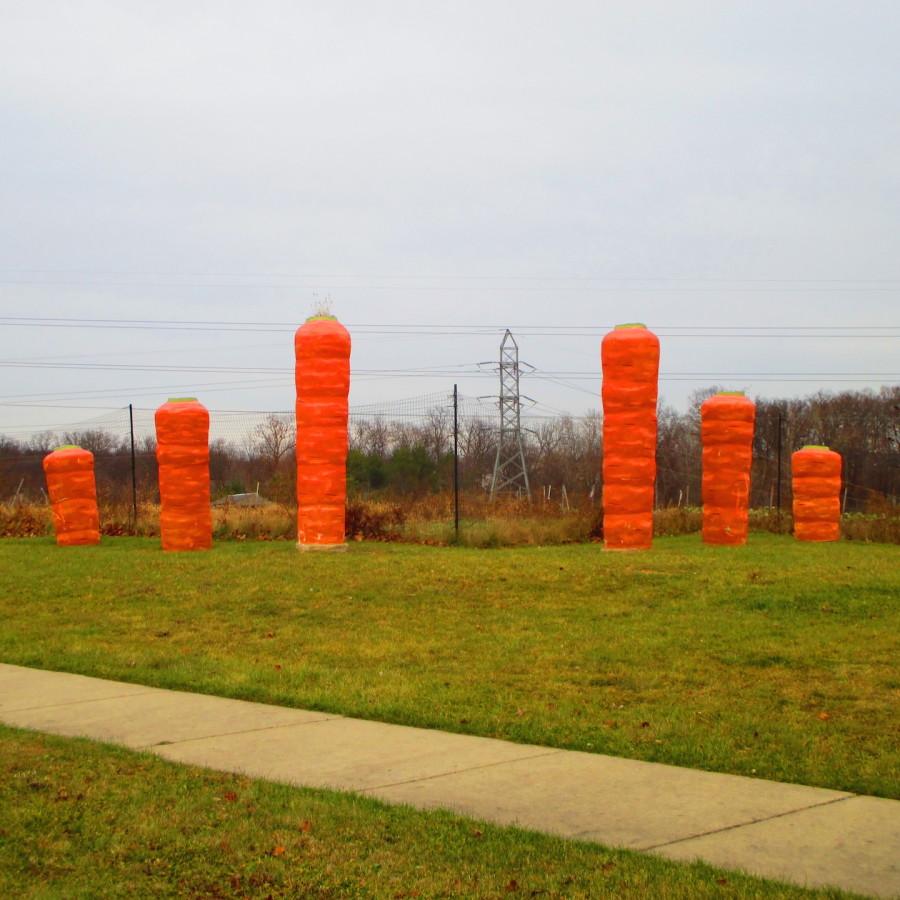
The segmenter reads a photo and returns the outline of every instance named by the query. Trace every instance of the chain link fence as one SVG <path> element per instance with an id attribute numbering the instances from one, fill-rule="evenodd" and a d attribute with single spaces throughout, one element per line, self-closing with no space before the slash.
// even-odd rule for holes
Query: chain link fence
<path id="1" fill-rule="evenodd" d="M 463 515 L 485 515 L 497 443 L 498 411 L 496 400 L 459 395 L 454 418 L 454 393 L 449 391 L 350 407 L 348 483 L 350 497 L 391 502 L 405 508 L 430 507 L 432 516 L 452 518 L 453 479 L 457 476 Z M 750 506 L 760 509 L 790 508 L 790 452 L 806 443 L 828 444 L 844 456 L 843 510 L 849 513 L 895 512 L 900 488 L 900 388 L 871 392 L 850 392 L 783 402 L 758 401 Z M 41 462 L 46 453 L 61 443 L 76 443 L 94 452 L 100 504 L 123 509 L 158 502 L 154 408 L 124 407 L 79 420 L 0 431 L 0 502 L 7 504 L 46 503 Z M 292 410 L 238 411 L 210 409 L 210 465 L 214 503 L 245 494 L 244 502 L 293 505 L 295 482 L 295 424 Z M 529 509 L 559 512 L 598 510 L 601 496 L 602 418 L 599 411 L 576 417 L 529 406 L 522 411 L 523 443 L 532 488 Z M 701 503 L 701 455 L 698 404 L 684 414 L 664 407 L 659 412 L 657 508 L 694 508 Z M 521 517 L 521 503 L 492 506 Z"/>

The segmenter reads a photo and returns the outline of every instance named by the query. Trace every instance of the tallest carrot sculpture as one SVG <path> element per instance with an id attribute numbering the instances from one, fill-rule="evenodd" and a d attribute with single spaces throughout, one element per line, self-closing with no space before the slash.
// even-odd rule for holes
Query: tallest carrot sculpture
<path id="1" fill-rule="evenodd" d="M 345 546 L 346 461 L 348 449 L 348 403 L 351 341 L 349 333 L 332 315 L 315 315 L 307 320 L 295 333 L 296 385 L 298 544 L 299 549 L 332 549 Z"/>
<path id="2" fill-rule="evenodd" d="M 603 524 L 605 548 L 609 550 L 647 549 L 651 546 L 653 530 L 653 510 L 656 464 L 658 375 L 660 347 L 658 338 L 642 324 L 618 325 L 604 337 L 601 345 L 603 420 Z"/>

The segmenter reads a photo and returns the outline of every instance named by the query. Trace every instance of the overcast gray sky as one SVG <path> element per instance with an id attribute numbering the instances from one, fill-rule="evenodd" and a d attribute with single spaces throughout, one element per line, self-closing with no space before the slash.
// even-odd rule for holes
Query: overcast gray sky
<path id="1" fill-rule="evenodd" d="M 610 323 L 639 320 L 684 330 L 663 336 L 663 397 L 681 407 L 692 389 L 714 382 L 769 396 L 840 388 L 843 380 L 763 381 L 762 373 L 862 373 L 872 385 L 897 380 L 900 288 L 900 76 L 900 6 L 895 2 L 608 2 L 52 3 L 0 1 L 0 316 L 285 323 L 278 331 L 234 331 L 25 327 L 5 319 L 2 375 L 0 427 L 71 422 L 94 413 L 64 406 L 155 406 L 170 394 L 195 393 L 213 409 L 291 409 L 292 324 L 304 320 L 318 297 L 331 296 L 335 313 L 353 330 L 356 372 L 436 367 L 440 376 L 358 375 L 350 401 L 367 403 L 445 389 L 457 379 L 464 394 L 489 394 L 494 382 L 470 374 L 473 363 L 496 356 L 499 332 L 474 326 L 518 327 L 523 358 L 567 384 L 534 378 L 524 389 L 547 406 L 581 413 L 597 405 L 600 333 Z M 257 368 L 256 373 L 34 367 L 73 364 Z M 776 326 L 775 336 L 717 336 L 696 331 L 713 326 Z M 777 326 L 838 326 L 835 337 L 783 337 Z M 734 377 L 669 380 L 674 373 L 734 373 Z M 865 338 L 846 326 L 882 326 Z M 398 326 L 428 326 L 411 335 Z"/>

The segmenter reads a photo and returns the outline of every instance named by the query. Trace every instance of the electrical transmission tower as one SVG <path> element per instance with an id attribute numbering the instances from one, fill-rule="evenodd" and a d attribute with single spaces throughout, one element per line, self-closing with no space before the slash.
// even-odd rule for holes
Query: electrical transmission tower
<path id="1" fill-rule="evenodd" d="M 520 366 L 518 346 L 511 332 L 507 329 L 501 342 L 499 369 L 500 383 L 499 406 L 500 418 L 497 448 L 490 491 L 490 500 L 503 491 L 514 491 L 520 496 L 523 492 L 530 502 L 530 489 L 523 449 L 521 422 Z"/>

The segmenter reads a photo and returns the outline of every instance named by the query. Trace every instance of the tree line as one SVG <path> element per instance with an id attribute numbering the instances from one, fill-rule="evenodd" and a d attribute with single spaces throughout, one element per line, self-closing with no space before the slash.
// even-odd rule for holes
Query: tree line
<path id="1" fill-rule="evenodd" d="M 897 502 L 900 485 L 900 387 L 886 387 L 878 391 L 821 392 L 796 400 L 757 400 L 751 505 L 761 507 L 790 503 L 790 454 L 804 444 L 825 444 L 843 454 L 846 511 L 876 510 Z M 413 420 L 398 421 L 376 416 L 351 417 L 348 481 L 350 492 L 403 498 L 450 490 L 453 476 L 453 411 L 441 406 Z M 572 503 L 600 503 L 603 419 L 598 411 L 585 416 L 525 419 L 525 455 L 534 497 L 558 497 L 563 489 Z M 41 433 L 26 441 L 0 434 L 0 500 L 41 500 L 44 483 L 41 460 L 58 443 L 75 443 L 95 452 L 98 492 L 104 503 L 130 503 L 132 487 L 132 456 L 129 436 L 96 429 L 55 434 Z M 294 424 L 291 417 L 273 414 L 249 427 L 242 441 L 212 440 L 210 447 L 210 466 L 214 497 L 257 490 L 272 501 L 291 503 L 294 495 Z M 696 391 L 684 413 L 662 404 L 659 408 L 657 506 L 695 506 L 701 503 L 700 404 L 718 388 Z M 462 417 L 458 426 L 460 488 L 467 492 L 488 490 L 496 449 L 496 422 L 485 417 Z M 155 441 L 145 436 L 135 445 L 134 480 L 141 501 L 157 499 Z"/>

